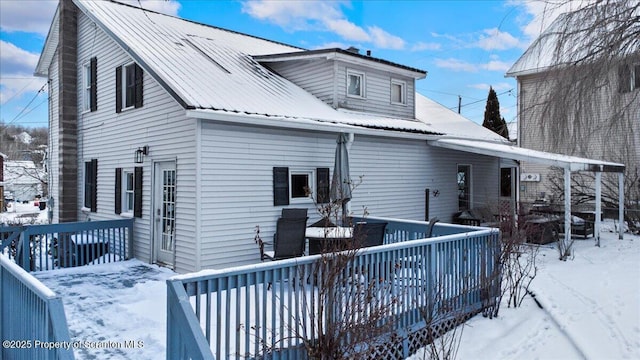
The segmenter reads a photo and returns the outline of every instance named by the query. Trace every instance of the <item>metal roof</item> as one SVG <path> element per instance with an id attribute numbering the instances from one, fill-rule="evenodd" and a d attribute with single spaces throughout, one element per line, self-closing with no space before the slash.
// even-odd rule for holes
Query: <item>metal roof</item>
<path id="1" fill-rule="evenodd" d="M 444 138 L 430 141 L 430 145 L 456 150 L 521 161 L 528 161 L 546 165 L 567 168 L 572 171 L 623 172 L 625 168 L 624 164 L 596 160 L 546 152 L 534 150 L 503 144 L 499 144 L 482 141 L 462 139 L 451 139 Z"/>

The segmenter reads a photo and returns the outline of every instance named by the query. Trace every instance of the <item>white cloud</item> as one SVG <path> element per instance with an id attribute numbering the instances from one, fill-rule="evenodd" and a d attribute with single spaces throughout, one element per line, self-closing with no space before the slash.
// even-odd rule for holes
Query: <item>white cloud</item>
<path id="1" fill-rule="evenodd" d="M 430 43 L 418 42 L 411 47 L 411 51 L 415 51 L 436 50 L 440 50 L 441 48 L 441 44 L 437 43 Z"/>
<path id="2" fill-rule="evenodd" d="M 311 48 L 315 50 L 320 49 L 329 49 L 334 48 L 345 49 L 349 47 L 349 45 L 345 43 L 339 42 L 327 42 L 329 43 L 324 43 L 313 47 Z"/>
<path id="3" fill-rule="evenodd" d="M 367 27 L 372 38 L 372 42 L 377 46 L 381 48 L 399 50 L 405 48 L 405 41 L 399 37 L 390 34 L 380 28 L 376 26 Z"/>
<path id="4" fill-rule="evenodd" d="M 454 71 L 469 72 L 476 72 L 480 69 L 477 65 L 457 59 L 453 58 L 443 59 L 438 58 L 433 61 L 437 67 L 447 69 Z"/>
<path id="5" fill-rule="evenodd" d="M 505 72 L 510 68 L 510 64 L 502 61 L 496 60 L 491 60 L 486 63 L 473 63 L 454 58 L 442 59 L 439 58 L 434 60 L 434 62 L 437 67 L 447 69 L 458 72 L 477 72 L 481 70 L 492 71 Z"/>
<path id="6" fill-rule="evenodd" d="M 405 41 L 401 38 L 391 34 L 376 26 L 368 26 L 366 29 L 348 20 L 340 8 L 345 2 L 341 1 L 330 1 L 326 2 L 314 1 L 295 1 L 291 0 L 283 1 L 274 0 L 270 1 L 262 0 L 258 1 L 243 1 L 242 11 L 255 18 L 273 23 L 289 31 L 324 31 L 333 33 L 348 41 L 371 43 L 379 48 L 390 49 L 404 49 Z"/>
<path id="7" fill-rule="evenodd" d="M 521 46 L 519 40 L 507 32 L 501 31 L 497 28 L 483 30 L 483 34 L 481 34 L 479 39 L 475 45 L 485 50 L 504 50 L 513 48 Z"/>
<path id="8" fill-rule="evenodd" d="M 370 42 L 372 37 L 361 28 L 354 24 L 344 19 L 325 19 L 324 22 L 327 27 L 330 31 L 335 33 L 341 37 L 346 40 Z"/>
<path id="9" fill-rule="evenodd" d="M 511 84 L 504 82 L 503 83 L 491 84 L 484 83 L 472 84 L 468 85 L 469 88 L 484 90 L 488 91 L 490 87 L 497 91 L 509 90 L 513 87 Z"/>
<path id="10" fill-rule="evenodd" d="M 176 16 L 181 6 L 177 1 L 173 0 L 135 0 L 119 0 L 120 2 L 127 3 L 133 6 L 137 7 L 141 7 L 145 9 L 165 14 L 170 15 Z"/>
<path id="11" fill-rule="evenodd" d="M 504 72 L 508 71 L 511 66 L 511 64 L 501 61 L 496 60 L 492 60 L 487 63 L 482 65 L 482 68 L 486 70 L 493 71 L 497 71 Z"/>
<path id="12" fill-rule="evenodd" d="M 20 1 L 14 0 L 2 0 L 0 3 L 0 30 L 8 32 L 14 32 L 19 31 L 23 32 L 36 33 L 45 36 L 48 32 L 53 16 L 57 7 L 58 1 L 38 0 L 24 0 Z"/>
<path id="13" fill-rule="evenodd" d="M 25 73 L 32 74 L 39 59 L 39 55 L 27 51 L 16 46 L 12 43 L 0 40 L 0 62 L 2 66 L 3 77 L 5 73 Z"/>
<path id="14" fill-rule="evenodd" d="M 536 1 L 510 0 L 508 4 L 520 9 L 524 12 L 516 19 L 521 25 L 522 32 L 528 37 L 528 42 L 531 42 L 537 38 L 559 15 L 563 13 L 577 10 L 595 2 L 595 0 L 577 0 L 555 1 Z"/>
<path id="15" fill-rule="evenodd" d="M 39 58 L 38 54 L 32 53 L 20 48 L 9 42 L 0 40 L 0 60 L 2 72 L 0 76 L 0 104 L 4 104 L 10 99 L 22 92 L 37 91 L 42 87 L 42 83 L 46 82 L 46 79 L 35 78 L 33 75 L 34 70 Z"/>

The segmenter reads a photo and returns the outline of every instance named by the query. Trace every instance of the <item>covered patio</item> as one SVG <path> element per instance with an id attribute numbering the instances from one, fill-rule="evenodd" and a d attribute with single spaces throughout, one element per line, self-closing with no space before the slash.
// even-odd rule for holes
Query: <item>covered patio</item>
<path id="1" fill-rule="evenodd" d="M 600 241 L 600 232 L 602 221 L 602 173 L 618 173 L 619 203 L 619 223 L 624 224 L 624 175 L 625 165 L 616 163 L 533 150 L 509 145 L 483 141 L 455 138 L 442 138 L 428 141 L 429 145 L 455 150 L 520 161 L 527 161 L 545 165 L 558 167 L 564 170 L 564 240 L 567 244 L 571 238 L 571 218 L 572 214 L 571 207 L 571 176 L 572 172 L 586 171 L 595 173 L 595 207 L 594 236 L 598 245 Z M 619 239 L 623 238 L 624 227 L 619 226 Z"/>

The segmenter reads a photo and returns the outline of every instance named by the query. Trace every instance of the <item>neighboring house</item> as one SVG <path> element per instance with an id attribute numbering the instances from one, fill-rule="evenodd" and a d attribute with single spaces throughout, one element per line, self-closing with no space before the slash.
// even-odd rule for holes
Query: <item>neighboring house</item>
<path id="1" fill-rule="evenodd" d="M 42 196 L 43 192 L 43 183 L 42 179 L 46 179 L 46 175 L 42 169 L 37 168 L 33 161 L 20 161 L 4 160 L 4 188 L 5 196 L 9 196 L 16 201 L 27 201 L 35 199 L 38 196 Z"/>
<path id="2" fill-rule="evenodd" d="M 6 157 L 6 155 L 2 153 L 0 153 L 0 212 L 4 211 L 5 209 L 5 204 L 4 185 L 4 161 Z"/>
<path id="3" fill-rule="evenodd" d="M 559 16 L 524 53 L 507 72 L 507 76 L 516 78 L 518 85 L 518 145 L 525 148 L 603 160 L 625 164 L 625 197 L 631 201 L 640 199 L 640 57 L 638 49 L 637 37 L 625 39 L 624 34 L 611 31 L 612 22 L 593 23 L 593 7 Z M 545 165 L 525 161 L 520 164 L 521 177 L 520 194 L 522 200 L 531 201 L 538 199 L 557 201 L 561 197 L 562 174 Z M 587 201 L 592 193 L 588 189 L 594 179 L 593 175 L 575 174 L 572 179 L 573 183 L 574 202 Z M 609 201 L 609 205 L 617 207 L 618 179 L 609 176 L 603 179 L 603 198 Z M 612 49 L 602 55 L 603 43 L 608 43 Z M 622 14 L 631 21 L 631 14 Z M 593 84 L 585 89 L 584 83 Z"/>
<path id="4" fill-rule="evenodd" d="M 514 167 L 515 151 L 506 140 L 415 92 L 415 81 L 426 77 L 425 71 L 342 49 L 306 50 L 109 1 L 62 0 L 58 8 L 35 73 L 50 79 L 50 184 L 54 222 L 134 218 L 134 255 L 141 260 L 168 265 L 181 272 L 220 268 L 259 261 L 259 252 L 253 240 L 256 224 L 265 238 L 271 237 L 283 207 L 307 207 L 312 221 L 318 220 L 313 201 L 324 202 L 332 174 L 337 137 L 342 133 L 349 134 L 351 178 L 363 177 L 350 202 L 353 213 L 420 220 L 436 216 L 443 221 L 451 221 L 453 213 L 466 208 L 490 204 L 498 200 L 500 166 Z M 493 152 L 502 145 L 504 150 L 498 157 Z"/>

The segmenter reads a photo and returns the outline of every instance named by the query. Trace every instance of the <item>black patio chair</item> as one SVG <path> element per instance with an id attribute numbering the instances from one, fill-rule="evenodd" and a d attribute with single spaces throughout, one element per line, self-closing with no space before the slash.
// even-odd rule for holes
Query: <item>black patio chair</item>
<path id="1" fill-rule="evenodd" d="M 307 218 L 307 215 L 308 209 L 304 208 L 283 208 L 281 213 L 281 217 L 284 218 Z"/>
<path id="2" fill-rule="evenodd" d="M 276 228 L 276 232 L 274 236 L 273 249 L 272 251 L 268 251 L 264 250 L 264 244 L 269 244 L 265 242 L 260 243 L 261 260 L 269 259 L 270 260 L 276 260 L 290 258 L 304 255 L 305 235 L 307 218 L 283 218 L 278 219 Z"/>
<path id="3" fill-rule="evenodd" d="M 361 244 L 361 247 L 370 247 L 375 246 L 382 245 L 384 241 L 385 230 L 388 223 L 384 222 L 369 222 L 365 223 L 359 223 L 354 226 L 354 239 L 357 243 Z"/>

